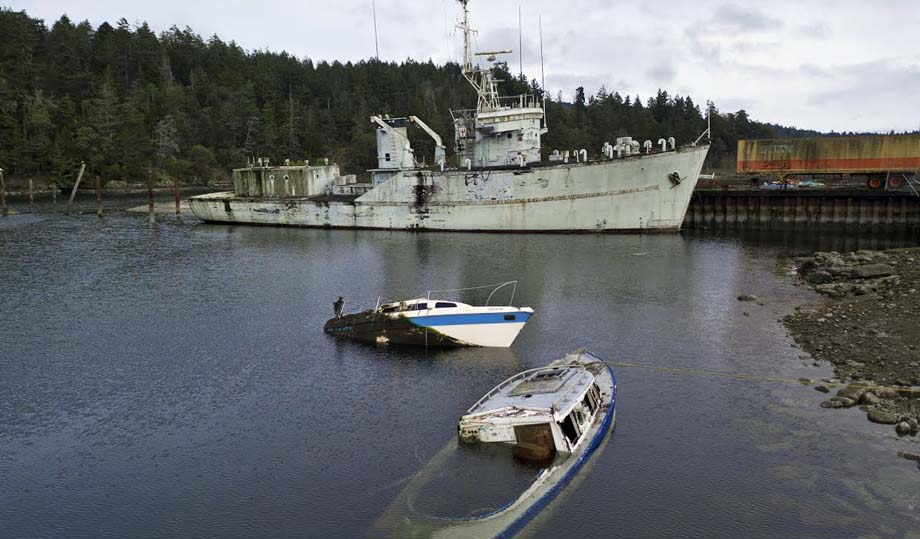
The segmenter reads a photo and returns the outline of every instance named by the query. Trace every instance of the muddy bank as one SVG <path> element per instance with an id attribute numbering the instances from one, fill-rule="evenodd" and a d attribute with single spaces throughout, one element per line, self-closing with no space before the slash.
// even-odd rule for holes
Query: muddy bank
<path id="1" fill-rule="evenodd" d="M 815 359 L 833 364 L 836 378 L 815 386 L 818 390 L 830 394 L 822 406 L 828 408 L 860 407 L 872 422 L 892 425 L 899 436 L 917 436 L 920 432 L 920 248 L 883 251 L 862 251 L 844 254 L 830 252 L 792 259 L 803 286 L 808 286 L 824 296 L 826 300 L 811 306 L 798 308 L 783 321 L 798 344 Z"/>

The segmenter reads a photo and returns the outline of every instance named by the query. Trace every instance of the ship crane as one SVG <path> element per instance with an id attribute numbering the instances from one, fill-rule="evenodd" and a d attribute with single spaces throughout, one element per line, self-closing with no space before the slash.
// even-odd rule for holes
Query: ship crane
<path id="1" fill-rule="evenodd" d="M 410 116 L 409 120 L 414 123 L 431 137 L 435 143 L 435 153 L 434 157 L 436 165 L 443 167 L 446 162 L 446 148 L 440 136 L 419 118 L 415 116 Z"/>

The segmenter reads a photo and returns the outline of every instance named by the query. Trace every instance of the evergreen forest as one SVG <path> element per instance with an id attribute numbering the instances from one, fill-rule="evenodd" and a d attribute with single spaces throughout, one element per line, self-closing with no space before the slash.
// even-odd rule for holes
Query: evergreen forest
<path id="1" fill-rule="evenodd" d="M 145 24 L 131 25 L 124 19 L 94 28 L 87 22 L 75 23 L 65 15 L 49 26 L 21 11 L 0 10 L 0 166 L 8 176 L 43 177 L 66 184 L 84 160 L 90 173 L 101 174 L 104 180 L 140 181 L 152 170 L 159 178 L 176 175 L 202 183 L 228 176 L 230 170 L 256 157 L 269 157 L 273 163 L 327 157 L 340 164 L 345 172 L 358 173 L 375 165 L 375 131 L 368 118 L 373 114 L 397 116 L 418 115 L 442 136 L 451 155 L 453 134 L 450 110 L 475 106 L 475 96 L 456 63 L 362 61 L 357 63 L 322 62 L 300 59 L 283 52 L 249 51 L 215 36 L 204 40 L 191 29 L 174 27 L 158 35 Z M 591 96 L 579 87 L 566 100 L 561 93 L 546 100 L 549 134 L 544 138 L 543 151 L 587 148 L 595 156 L 605 142 L 626 135 L 642 141 L 674 136 L 681 145 L 695 140 L 706 128 L 706 105 L 662 90 L 647 99 L 601 90 Z M 709 165 L 731 167 L 737 139 L 814 134 L 752 121 L 744 111 L 724 113 L 712 106 L 713 143 Z M 507 65 L 498 64 L 503 94 L 540 93 L 539 83 L 510 73 Z M 434 143 L 417 129 L 412 134 L 416 154 L 431 158 Z"/>

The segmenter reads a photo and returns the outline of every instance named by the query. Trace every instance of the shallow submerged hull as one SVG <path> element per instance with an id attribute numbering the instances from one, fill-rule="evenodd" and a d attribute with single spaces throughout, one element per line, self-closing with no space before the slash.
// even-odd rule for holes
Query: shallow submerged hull
<path id="1" fill-rule="evenodd" d="M 533 313 L 526 310 L 485 313 L 430 316 L 422 314 L 413 316 L 393 315 L 371 312 L 354 314 L 332 319 L 325 324 L 324 331 L 327 335 L 381 345 L 399 345 L 445 347 L 465 347 L 470 346 L 493 347 L 510 347 Z"/>
<path id="2" fill-rule="evenodd" d="M 708 150 L 708 146 L 696 146 L 675 151 L 606 161 L 515 169 L 432 172 L 428 171 L 404 171 L 383 182 L 365 194 L 352 200 L 340 200 L 333 197 L 292 197 L 270 198 L 237 196 L 232 193 L 218 193 L 190 198 L 190 207 L 198 218 L 210 222 L 330 228 L 510 232 L 655 232 L 678 231 L 681 226 Z M 675 172 L 680 176 L 679 184 L 668 178 Z"/>
<path id="3" fill-rule="evenodd" d="M 601 450 L 613 429 L 616 418 L 616 380 L 612 370 L 600 361 L 595 372 L 596 380 L 605 398 L 601 413 L 586 435 L 586 442 L 581 449 L 561 462 L 554 461 L 552 465 L 540 471 L 534 482 L 515 498 L 504 505 L 490 512 L 473 516 L 457 515 L 431 515 L 423 511 L 425 487 L 445 473 L 445 469 L 454 454 L 462 448 L 456 440 L 451 441 L 430 460 L 427 466 L 415 475 L 383 515 L 378 519 L 369 535 L 373 537 L 436 538 L 493 537 L 506 538 L 515 536 L 554 501 L 579 475 Z"/>

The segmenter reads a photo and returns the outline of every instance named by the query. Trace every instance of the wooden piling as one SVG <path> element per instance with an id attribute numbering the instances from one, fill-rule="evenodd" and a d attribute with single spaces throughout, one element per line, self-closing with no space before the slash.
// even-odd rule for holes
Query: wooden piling
<path id="1" fill-rule="evenodd" d="M 178 217 L 181 213 L 180 204 L 180 180 L 178 175 L 173 177 L 174 183 L 174 188 L 175 208 L 176 214 Z"/>
<path id="2" fill-rule="evenodd" d="M 8 216 L 8 211 L 6 203 L 6 189 L 5 182 L 3 176 L 3 169 L 0 169 L 0 210 L 3 216 Z"/>
<path id="3" fill-rule="evenodd" d="M 102 208 L 101 179 L 99 175 L 96 175 L 95 182 L 96 205 L 97 213 L 97 217 L 101 219 L 103 215 Z"/>
<path id="4" fill-rule="evenodd" d="M 29 205 L 29 214 L 33 213 L 34 209 L 34 189 L 33 180 L 30 178 L 28 181 Z"/>
<path id="5" fill-rule="evenodd" d="M 81 162 L 81 168 L 78 175 L 77 179 L 74 185 L 68 201 L 67 214 L 70 215 L 75 195 L 80 184 L 85 171 L 86 166 L 85 162 Z"/>
<path id="6" fill-rule="evenodd" d="M 153 177 L 152 172 L 148 171 L 147 180 L 148 201 L 149 219 L 149 224 L 154 225 L 156 221 L 155 214 L 154 200 L 153 193 Z"/>

